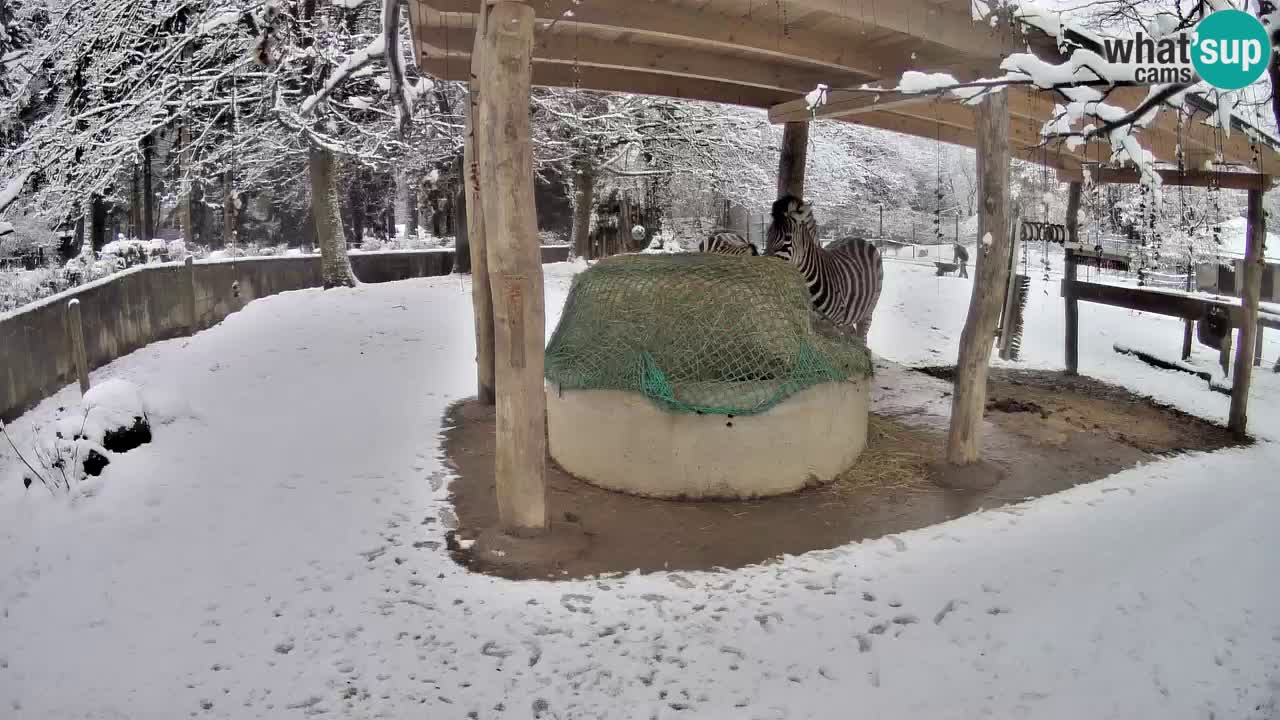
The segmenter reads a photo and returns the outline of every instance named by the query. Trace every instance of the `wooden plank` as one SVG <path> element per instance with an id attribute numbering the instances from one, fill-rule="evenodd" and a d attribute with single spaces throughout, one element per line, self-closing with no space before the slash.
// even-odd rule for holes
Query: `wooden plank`
<path id="1" fill-rule="evenodd" d="M 183 276 L 186 284 L 184 295 L 185 312 L 188 328 L 188 334 L 194 335 L 198 330 L 197 302 L 195 273 L 193 256 L 189 255 L 185 258 Z"/>
<path id="2" fill-rule="evenodd" d="M 495 356 L 494 352 L 495 336 L 494 310 L 484 223 L 484 197 L 481 191 L 480 170 L 483 148 L 478 144 L 475 123 L 478 114 L 477 87 L 481 54 L 475 53 L 472 57 L 472 69 L 465 106 L 464 145 L 463 163 L 466 223 L 472 282 L 473 317 L 476 348 L 477 382 L 477 401 L 490 406 L 496 403 Z M 485 19 L 482 13 L 473 42 L 478 46 L 482 43 Z"/>
<path id="3" fill-rule="evenodd" d="M 481 187 L 486 193 L 483 203 L 485 238 L 494 305 L 495 330 L 496 430 L 495 475 L 499 523 L 505 534 L 530 535 L 544 532 L 548 524 L 545 475 L 546 445 L 545 391 L 543 381 L 545 328 L 543 283 L 534 199 L 529 107 L 534 10 L 523 2 L 502 1 L 491 4 L 484 28 L 478 82 L 477 144 L 481 149 Z"/>
<path id="4" fill-rule="evenodd" d="M 1134 310 L 1193 320 L 1199 320 L 1213 302 L 1206 299 L 1145 288 L 1101 284 L 1078 280 L 1069 283 L 1064 278 L 1062 292 L 1064 297 L 1074 297 L 1080 301 L 1109 305 Z"/>
<path id="5" fill-rule="evenodd" d="M 1065 299 L 1065 370 L 1068 375 L 1078 374 L 1079 351 L 1078 353 L 1079 325 L 1078 300 L 1074 294 L 1066 294 Z M 1073 182 L 1069 184 L 1065 223 L 1068 235 L 1068 242 L 1074 244 L 1078 243 L 1078 220 L 1082 186 L 1081 182 Z M 1065 251 L 1064 287 L 1070 288 L 1072 283 L 1077 280 L 1077 263 L 1075 253 L 1069 249 Z"/>
<path id="6" fill-rule="evenodd" d="M 1247 315 L 1241 305 L 1209 298 L 1162 291 L 1157 289 L 1102 284 L 1079 280 L 1069 283 L 1064 279 L 1061 289 L 1062 298 L 1074 295 L 1076 300 L 1197 321 L 1206 315 L 1210 307 L 1219 306 L 1227 309 L 1231 328 L 1241 328 Z M 1254 321 L 1257 326 L 1280 330 L 1280 317 L 1259 313 Z"/>
<path id="7" fill-rule="evenodd" d="M 727 104 L 755 108 L 768 108 L 777 103 L 796 98 L 800 93 L 693 78 L 687 78 L 637 70 L 590 67 L 575 68 L 570 64 L 543 63 L 535 62 L 533 69 L 533 85 L 548 87 L 574 87 L 586 90 L 639 94 Z M 439 79 L 461 81 L 469 79 L 469 60 L 455 58 L 451 63 L 440 59 L 419 58 L 419 69 Z"/>
<path id="8" fill-rule="evenodd" d="M 979 107 L 978 124 L 977 171 L 979 182 L 979 238 L 971 300 L 959 348 L 947 448 L 947 462 L 959 465 L 973 464 L 979 460 L 981 445 L 981 428 L 986 398 L 986 382 L 994 331 L 999 318 L 1002 294 L 1009 269 L 1010 242 L 1007 222 L 1009 197 L 1007 182 L 1010 168 L 1009 124 L 1007 92 L 1001 91 L 987 96 Z"/>
<path id="9" fill-rule="evenodd" d="M 822 83 L 837 86 L 861 84 L 869 79 L 866 74 L 809 65 L 795 65 L 776 58 L 745 57 L 713 49 L 699 49 L 634 41 L 624 42 L 589 36 L 576 36 L 558 32 L 541 35 L 535 40 L 533 61 L 539 64 L 554 63 L 565 64 L 579 68 L 588 67 L 641 70 L 665 75 L 728 82 L 748 86 L 805 93 Z M 464 45 L 455 45 L 457 29 L 429 26 L 418 30 L 418 51 L 434 58 L 467 57 L 470 49 Z"/>
<path id="10" fill-rule="evenodd" d="M 777 186 L 777 197 L 790 195 L 803 200 L 809 131 L 808 122 L 790 122 L 785 125 L 780 153 Z"/>
<path id="11" fill-rule="evenodd" d="M 927 0 L 899 0 L 876 3 L 871 8 L 862 3 L 849 4 L 848 0 L 792 0 L 790 4 L 864 22 L 871 27 L 894 31 L 904 35 L 955 50 L 958 54 L 974 58 L 998 58 L 1012 49 L 1003 40 L 1003 35 L 1013 36 L 1006 28 L 993 28 L 986 23 L 974 22 L 968 4 L 952 3 L 936 4 Z"/>
<path id="12" fill-rule="evenodd" d="M 746 50 L 768 58 L 864 74 L 869 78 L 883 77 L 912 67 L 911 48 L 874 54 L 862 51 L 858 45 L 832 33 L 795 28 L 744 17 L 733 17 L 704 10 L 685 10 L 662 3 L 627 0 L 542 0 L 534 5 L 538 16 L 538 35 L 552 25 L 562 34 L 572 36 L 607 30 L 622 32 L 649 42 L 676 40 L 715 49 Z M 479 0 L 409 0 L 414 9 L 415 37 L 423 28 L 433 25 L 458 30 L 464 35 L 468 35 Z"/>
<path id="13" fill-rule="evenodd" d="M 1020 208 L 1015 210 L 1009 230 L 1011 248 L 1009 255 L 1001 320 L 997 332 L 999 357 L 1003 360 L 1011 360 L 1013 340 L 1016 334 L 1015 310 L 1017 297 L 1016 276 L 1017 259 L 1021 252 L 1021 241 L 1017 230 L 1020 224 Z"/>
<path id="14" fill-rule="evenodd" d="M 1186 171 L 1180 174 L 1176 169 L 1166 169 L 1158 171 L 1165 185 L 1204 187 L 1210 186 L 1214 181 L 1218 181 L 1223 189 L 1268 191 L 1275 184 L 1276 176 L 1234 171 L 1212 172 L 1196 170 Z M 1142 179 L 1136 168 L 1106 168 L 1095 166 L 1086 166 L 1094 182 L 1120 184 L 1134 184 Z M 1071 181 L 1082 180 L 1084 174 L 1068 172 L 1065 176 L 1061 171 L 1058 179 Z"/>
<path id="15" fill-rule="evenodd" d="M 89 372 L 80 305 L 80 301 L 72 298 L 67 304 L 67 326 L 72 354 L 72 359 L 77 375 L 82 396 L 88 393 L 90 387 Z"/>
<path id="16" fill-rule="evenodd" d="M 1255 352 L 1255 338 L 1258 332 L 1259 299 L 1264 265 L 1263 248 L 1265 240 L 1265 213 L 1263 207 L 1263 191 L 1251 190 L 1248 195 L 1246 252 L 1243 267 L 1243 287 L 1241 295 L 1243 316 L 1237 345 L 1233 378 L 1231 405 L 1228 418 L 1228 429 L 1238 436 L 1245 436 L 1247 429 L 1247 411 L 1253 363 L 1251 355 Z"/>

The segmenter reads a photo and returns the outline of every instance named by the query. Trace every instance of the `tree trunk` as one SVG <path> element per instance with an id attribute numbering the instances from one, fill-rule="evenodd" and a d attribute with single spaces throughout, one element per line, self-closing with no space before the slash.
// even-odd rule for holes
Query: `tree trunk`
<path id="1" fill-rule="evenodd" d="M 148 241 L 155 238 L 154 199 L 152 181 L 152 164 L 154 145 L 154 138 L 148 134 L 143 140 L 143 230 L 141 239 Z"/>
<path id="2" fill-rule="evenodd" d="M 809 122 L 792 122 L 785 123 L 779 163 L 777 192 L 779 197 L 790 195 L 803 199 L 809 130 Z"/>
<path id="3" fill-rule="evenodd" d="M 466 206 L 465 188 L 460 188 L 454 204 L 455 246 L 455 260 L 454 271 L 462 274 L 471 273 L 471 253 L 469 231 Z"/>
<path id="4" fill-rule="evenodd" d="M 482 48 L 478 123 L 482 186 L 492 194 L 484 204 L 487 251 L 494 301 L 497 396 L 495 476 L 499 522 L 507 534 L 538 534 L 548 526 L 545 477 L 546 441 L 545 395 L 543 378 L 545 330 L 543 283 L 535 208 L 529 112 L 534 9 L 523 2 L 500 1 L 490 6 Z"/>
<path id="5" fill-rule="evenodd" d="M 107 211 L 101 196 L 93 194 L 90 205 L 90 238 L 95 252 L 100 252 L 107 241 L 106 232 Z"/>
<path id="6" fill-rule="evenodd" d="M 323 285 L 325 289 L 341 286 L 354 286 L 357 282 L 350 265 L 340 212 L 334 158 L 327 149 L 312 145 L 309 152 L 309 169 L 312 198 L 312 210 L 321 257 Z"/>
<path id="7" fill-rule="evenodd" d="M 1065 373 L 1074 376 L 1078 371 L 1078 328 L 1079 324 L 1078 301 L 1070 289 L 1065 296 Z M 1068 235 L 1068 242 L 1073 244 L 1078 242 L 1078 218 L 1082 186 L 1080 182 L 1072 182 L 1069 186 L 1065 223 Z M 1064 283 L 1070 284 L 1077 280 L 1077 262 L 1074 248 L 1065 250 Z"/>
<path id="8" fill-rule="evenodd" d="M 1243 282 L 1241 290 L 1242 314 L 1236 353 L 1228 427 L 1239 438 L 1245 437 L 1247 426 L 1247 410 L 1258 321 L 1260 293 L 1265 260 L 1265 215 L 1263 209 L 1263 192 L 1259 190 L 1248 190 L 1248 201 L 1246 253 L 1242 268 Z"/>
<path id="9" fill-rule="evenodd" d="M 406 237 L 412 237 L 416 232 L 416 215 L 413 201 L 415 196 L 409 174 L 405 172 L 398 172 L 395 176 L 396 187 L 395 210 L 395 224 L 403 226 L 403 231 Z"/>
<path id="10" fill-rule="evenodd" d="M 225 171 L 223 181 L 223 245 L 236 248 L 239 242 L 236 200 L 234 190 L 234 181 L 231 171 Z"/>
<path id="11" fill-rule="evenodd" d="M 425 180 L 420 180 L 417 187 L 417 223 L 419 228 L 426 234 L 430 235 L 431 231 L 430 192 Z"/>
<path id="12" fill-rule="evenodd" d="M 352 233 L 352 241 L 358 245 L 362 243 L 364 235 L 365 219 L 365 211 L 364 194 L 361 187 L 361 173 L 357 172 L 356 176 L 352 182 L 348 192 L 349 209 Z M 336 184 L 336 170 L 334 180 Z"/>
<path id="13" fill-rule="evenodd" d="M 128 234 L 131 239 L 139 239 L 142 234 L 142 223 L 141 194 L 138 168 L 136 162 L 131 173 L 131 183 L 129 217 L 129 227 Z"/>
<path id="14" fill-rule="evenodd" d="M 573 171 L 573 225 L 571 231 L 571 240 L 574 256 L 584 258 L 590 257 L 590 222 L 594 200 L 595 179 L 594 168 L 587 159 L 574 163 Z"/>
<path id="15" fill-rule="evenodd" d="M 977 113 L 977 160 L 981 199 L 974 279 L 971 300 L 960 343 L 953 394 L 951 419 L 948 436 L 947 461 L 958 466 L 978 462 L 981 446 L 980 432 L 986 397 L 986 381 L 993 340 L 1009 268 L 1008 192 L 1007 183 L 1010 165 L 1008 100 L 1007 90 L 999 90 L 982 100 Z"/>
<path id="16" fill-rule="evenodd" d="M 187 190 L 178 195 L 176 212 L 182 232 L 184 242 L 188 247 L 195 244 L 195 219 L 193 209 L 192 187 L 188 183 Z M 178 183 L 181 184 L 183 174 L 191 175 L 192 154 L 190 148 L 190 131 L 187 123 L 183 122 L 179 129 L 178 138 L 180 150 L 178 159 L 177 176 Z M 194 178 L 188 178 L 193 184 Z"/>
<path id="17" fill-rule="evenodd" d="M 465 208 L 468 229 L 469 269 L 472 274 L 472 293 L 477 365 L 477 399 L 481 404 L 492 405 L 496 403 L 494 298 L 492 294 L 488 256 L 484 201 L 481 192 L 481 167 L 483 152 L 477 127 L 479 116 L 479 82 L 470 84 L 465 110 L 464 143 L 464 176 Z M 477 51 L 482 47 L 487 4 L 482 4 L 476 31 L 474 44 Z M 477 53 L 472 59 L 471 77 L 478 79 L 482 62 Z"/>

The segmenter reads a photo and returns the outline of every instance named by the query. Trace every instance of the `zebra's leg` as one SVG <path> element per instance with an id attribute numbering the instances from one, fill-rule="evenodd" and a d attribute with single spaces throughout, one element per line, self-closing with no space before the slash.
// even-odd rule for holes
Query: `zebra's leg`
<path id="1" fill-rule="evenodd" d="M 863 342 L 864 346 L 867 342 L 872 321 L 872 314 L 868 313 L 861 321 L 855 324 L 856 336 Z"/>

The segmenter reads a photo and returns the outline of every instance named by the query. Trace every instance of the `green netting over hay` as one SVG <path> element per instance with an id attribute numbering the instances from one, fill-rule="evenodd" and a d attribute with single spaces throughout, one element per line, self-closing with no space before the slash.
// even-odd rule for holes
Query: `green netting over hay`
<path id="1" fill-rule="evenodd" d="M 559 323 L 546 350 L 546 379 L 567 389 L 608 389 L 637 391 L 677 412 L 747 415 L 765 411 L 796 393 L 818 383 L 870 376 L 871 364 L 867 350 L 858 340 L 835 333 L 811 308 L 803 279 L 793 266 L 775 258 L 690 254 L 619 256 L 602 261 L 575 277 Z"/>

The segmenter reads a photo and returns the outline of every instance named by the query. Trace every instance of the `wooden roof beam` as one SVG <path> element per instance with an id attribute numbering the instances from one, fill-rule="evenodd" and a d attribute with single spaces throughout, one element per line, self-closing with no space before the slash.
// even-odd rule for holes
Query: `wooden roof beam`
<path id="1" fill-rule="evenodd" d="M 591 35 L 617 45 L 620 41 L 601 37 L 602 33 L 622 33 L 624 43 L 635 41 L 659 45 L 669 41 L 675 44 L 692 45 L 708 50 L 723 49 L 789 63 L 810 65 L 862 76 L 863 80 L 899 75 L 907 69 L 948 72 L 962 79 L 972 79 L 993 73 L 996 65 L 988 58 L 956 57 L 955 53 L 932 46 L 927 50 L 903 35 L 906 44 L 887 50 L 874 51 L 829 32 L 770 24 L 760 20 L 714 13 L 709 10 L 674 7 L 649 0 L 596 0 L 576 6 L 571 0 L 546 0 L 537 4 L 539 33 L 553 27 L 553 32 L 577 38 Z M 415 37 L 429 27 L 447 27 L 450 36 L 465 44 L 474 20 L 475 0 L 410 0 L 412 30 Z M 839 87 L 840 83 L 824 81 L 828 86 Z"/>
<path id="2" fill-rule="evenodd" d="M 706 10 L 694 11 L 644 0 L 593 0 L 579 4 L 571 0 L 545 0 L 533 4 L 541 31 L 551 24 L 571 37 L 578 27 L 586 34 L 597 28 L 661 39 L 668 38 L 713 47 L 748 51 L 788 62 L 812 64 L 868 77 L 880 77 L 908 66 L 911 60 L 909 50 L 879 58 L 861 52 L 856 45 L 834 35 L 801 29 L 787 29 L 778 24 L 712 13 Z M 431 25 L 444 25 L 458 29 L 459 40 L 467 43 L 479 0 L 410 0 L 411 16 L 416 33 Z"/>
<path id="3" fill-rule="evenodd" d="M 1165 185 L 1207 187 L 1216 181 L 1222 189 L 1267 191 L 1274 187 L 1277 179 L 1275 176 L 1243 172 L 1220 172 L 1190 171 L 1179 174 L 1176 169 L 1158 170 Z M 1140 181 L 1141 175 L 1137 169 L 1131 167 L 1117 168 L 1090 166 L 1089 171 L 1094 182 L 1117 184 L 1133 184 Z M 1083 181 L 1083 171 L 1076 173 L 1070 173 L 1065 177 L 1060 174 L 1060 180 Z"/>
<path id="4" fill-rule="evenodd" d="M 796 93 L 708 80 L 652 73 L 641 71 L 586 66 L 575 69 L 572 65 L 534 61 L 532 84 L 545 87 L 577 88 L 605 92 L 629 93 L 726 104 L 762 109 L 794 97 Z M 451 55 L 448 59 L 435 58 L 419 59 L 419 65 L 422 70 L 440 79 L 464 81 L 469 78 L 470 60 Z"/>
<path id="5" fill-rule="evenodd" d="M 850 84 L 862 82 L 865 78 L 845 72 L 813 67 L 799 67 L 762 60 L 728 56 L 705 50 L 648 44 L 611 42 L 591 37 L 577 37 L 560 33 L 542 33 L 535 37 L 533 56 L 536 63 L 558 63 L 578 67 L 592 67 L 641 71 L 659 74 L 727 82 L 740 85 L 799 93 L 808 92 L 819 83 Z M 447 45 L 451 39 L 444 28 L 427 27 L 418 29 L 416 37 L 419 50 L 431 57 L 443 58 L 449 55 L 469 58 L 471 47 Z"/>
<path id="6" fill-rule="evenodd" d="M 972 19 L 969 2 L 931 2 L 927 0 L 856 0 L 786 0 L 792 6 L 821 11 L 867 24 L 872 27 L 890 30 L 951 49 L 973 58 L 998 58 L 1012 48 L 1022 46 L 1026 41 L 1021 35 L 977 23 Z M 1002 42 L 1006 34 L 1009 42 Z"/>

